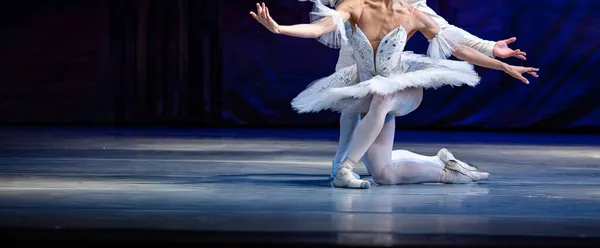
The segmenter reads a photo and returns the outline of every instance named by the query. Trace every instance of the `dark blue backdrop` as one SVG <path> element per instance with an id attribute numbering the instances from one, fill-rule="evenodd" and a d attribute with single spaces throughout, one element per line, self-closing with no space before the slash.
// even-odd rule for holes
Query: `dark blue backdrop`
<path id="1" fill-rule="evenodd" d="M 314 40 L 276 36 L 265 30 L 248 15 L 254 7 L 255 0 L 103 0 L 89 1 L 67 0 L 23 0 L 7 2 L 0 11 L 0 25 L 6 37 L 0 43 L 0 124 L 103 124 L 190 125 L 196 127 L 337 127 L 338 114 L 328 113 L 298 115 L 292 111 L 289 102 L 312 81 L 333 72 L 338 52 L 323 46 Z M 486 39 L 496 40 L 517 36 L 520 40 L 513 46 L 528 51 L 529 60 L 525 64 L 540 67 L 542 78 L 526 86 L 500 72 L 482 69 L 483 84 L 475 88 L 446 88 L 427 92 L 422 106 L 413 114 L 397 119 L 399 128 L 499 129 L 539 130 L 544 131 L 577 129 L 600 130 L 600 85 L 598 79 L 600 20 L 600 0 L 429 0 L 429 5 L 452 23 Z M 274 17 L 282 24 L 305 23 L 312 5 L 294 0 L 268 0 Z M 408 49 L 421 53 L 426 51 L 427 42 L 418 34 L 409 44 Z M 511 63 L 522 64 L 520 60 L 510 59 Z"/>
<path id="2" fill-rule="evenodd" d="M 461 127 L 481 129 L 527 129 L 550 130 L 600 127 L 600 86 L 598 68 L 600 60 L 600 0 L 429 0 L 428 4 L 451 23 L 485 39 L 498 40 L 515 36 L 519 39 L 512 47 L 525 50 L 528 54 L 528 61 L 524 62 L 510 58 L 510 63 L 540 67 L 541 79 L 531 81 L 531 85 L 524 85 L 500 72 L 478 68 L 484 82 L 476 88 L 448 88 L 426 91 L 424 102 L 417 111 L 397 121 L 399 128 L 457 128 Z M 338 51 L 324 47 L 314 40 L 293 38 L 274 35 L 265 30 L 247 14 L 253 8 L 254 1 L 240 0 L 223 2 L 221 13 L 223 65 L 222 70 L 223 117 L 226 124 L 293 126 L 316 126 L 337 125 L 339 114 L 327 113 L 298 115 L 291 109 L 289 101 L 312 81 L 333 72 Z M 281 24 L 307 23 L 311 5 L 293 0 L 272 0 L 267 2 L 274 18 Z M 407 49 L 422 53 L 426 51 L 427 41 L 418 35 L 410 41 Z"/>

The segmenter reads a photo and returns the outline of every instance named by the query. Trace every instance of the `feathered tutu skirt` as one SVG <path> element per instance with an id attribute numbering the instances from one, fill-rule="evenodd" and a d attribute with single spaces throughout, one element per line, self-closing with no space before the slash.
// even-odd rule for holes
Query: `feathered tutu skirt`
<path id="1" fill-rule="evenodd" d="M 341 112 L 349 111 L 366 113 L 369 109 L 373 95 L 390 95 L 397 94 L 412 88 L 423 89 L 436 88 L 444 86 L 475 86 L 480 82 L 480 78 L 470 63 L 443 59 L 435 59 L 422 55 L 415 54 L 411 52 L 403 52 L 399 65 L 387 76 L 378 75 L 360 82 L 356 64 L 339 70 L 330 76 L 317 80 L 311 84 L 292 101 L 292 107 L 299 113 L 314 113 L 326 110 Z"/>

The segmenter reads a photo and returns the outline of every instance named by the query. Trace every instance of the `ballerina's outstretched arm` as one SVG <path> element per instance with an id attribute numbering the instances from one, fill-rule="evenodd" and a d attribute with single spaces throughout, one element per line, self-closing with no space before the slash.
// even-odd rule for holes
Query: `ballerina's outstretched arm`
<path id="1" fill-rule="evenodd" d="M 424 14 L 418 10 L 414 11 L 415 29 L 419 31 L 431 42 L 428 51 L 428 55 L 437 58 L 446 58 L 453 54 L 457 58 L 482 67 L 504 71 L 504 72 L 528 85 L 529 81 L 521 74 L 527 73 L 537 78 L 539 69 L 531 67 L 514 66 L 489 57 L 472 48 L 462 45 L 461 39 L 465 37 L 451 30 L 441 30 L 430 16 Z"/>
<path id="2" fill-rule="evenodd" d="M 309 24 L 285 25 L 279 25 L 270 15 L 270 10 L 264 3 L 256 4 L 257 9 L 256 13 L 252 11 L 249 14 L 266 28 L 273 33 L 302 38 L 318 38 L 320 42 L 334 48 L 340 48 L 342 43 L 347 41 L 344 24 L 349 19 L 354 18 L 361 13 L 362 4 L 360 0 L 346 0 L 334 10 L 323 5 L 320 0 L 314 1 L 316 10 L 311 13 L 313 22 Z"/>

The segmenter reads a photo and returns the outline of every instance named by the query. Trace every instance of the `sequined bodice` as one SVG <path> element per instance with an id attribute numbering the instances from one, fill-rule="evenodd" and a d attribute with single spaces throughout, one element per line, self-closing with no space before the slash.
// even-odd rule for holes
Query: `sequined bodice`
<path id="1" fill-rule="evenodd" d="M 362 32 L 360 28 L 356 25 L 353 31 L 351 29 L 347 33 L 351 45 L 353 49 L 353 56 L 359 73 L 360 81 L 365 81 L 377 75 L 388 76 L 399 64 L 407 39 L 407 34 L 404 28 L 401 26 L 393 30 L 383 37 L 376 51 L 374 51 L 366 35 Z M 346 27 L 348 30 L 349 26 Z"/>

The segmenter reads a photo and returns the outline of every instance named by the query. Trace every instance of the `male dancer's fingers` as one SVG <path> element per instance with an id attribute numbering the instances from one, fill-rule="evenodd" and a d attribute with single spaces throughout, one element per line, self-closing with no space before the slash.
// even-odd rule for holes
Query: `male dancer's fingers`
<path id="1" fill-rule="evenodd" d="M 537 78 L 540 76 L 536 73 L 538 72 L 533 72 L 532 70 L 531 72 L 527 72 L 527 73 L 536 78 Z"/>
<path id="2" fill-rule="evenodd" d="M 523 83 L 528 84 L 529 84 L 529 82 L 526 78 L 521 75 L 520 74 L 519 78 Z"/>
<path id="3" fill-rule="evenodd" d="M 529 84 L 529 82 L 522 74 L 527 72 L 519 69 L 513 69 L 510 74 L 515 78 L 521 81 L 526 84 Z"/>
<path id="4" fill-rule="evenodd" d="M 539 72 L 539 69 L 537 68 L 528 68 L 528 73 L 536 78 L 539 78 L 539 76 L 537 72 Z"/>
<path id="5" fill-rule="evenodd" d="M 516 37 L 511 37 L 511 38 L 504 40 L 503 40 L 507 45 L 515 42 L 517 39 Z"/>

